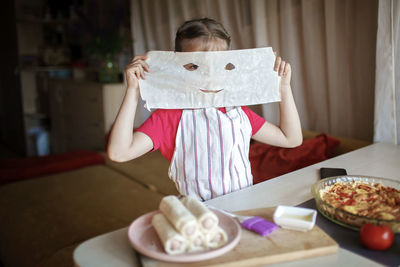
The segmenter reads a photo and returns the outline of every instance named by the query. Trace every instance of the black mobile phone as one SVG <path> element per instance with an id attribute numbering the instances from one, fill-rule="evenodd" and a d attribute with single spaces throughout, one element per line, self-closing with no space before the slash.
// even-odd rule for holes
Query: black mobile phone
<path id="1" fill-rule="evenodd" d="M 346 169 L 340 168 L 326 168 L 322 167 L 324 168 L 320 168 L 320 175 L 321 179 L 327 178 L 335 176 L 340 176 L 347 175 L 347 173 Z"/>

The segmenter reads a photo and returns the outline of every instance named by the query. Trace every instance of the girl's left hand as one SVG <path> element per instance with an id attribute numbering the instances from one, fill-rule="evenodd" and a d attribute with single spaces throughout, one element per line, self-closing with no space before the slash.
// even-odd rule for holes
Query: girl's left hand
<path id="1" fill-rule="evenodd" d="M 274 66 L 274 71 L 277 71 L 279 76 L 281 77 L 281 86 L 290 86 L 291 74 L 291 67 L 289 63 L 284 61 L 281 57 L 277 56 L 276 57 L 276 58 Z M 276 52 L 273 53 L 276 55 Z"/>

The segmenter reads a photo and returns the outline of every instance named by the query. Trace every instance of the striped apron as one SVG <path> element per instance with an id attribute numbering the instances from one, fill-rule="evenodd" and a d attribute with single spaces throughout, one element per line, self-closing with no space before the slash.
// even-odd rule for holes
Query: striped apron
<path id="1" fill-rule="evenodd" d="M 226 108 L 226 113 L 221 112 L 216 108 L 192 109 L 183 110 L 181 119 L 177 131 L 175 148 L 169 169 L 169 176 L 175 183 L 180 194 L 193 196 L 203 201 L 238 190 L 245 187 L 252 185 L 252 177 L 250 164 L 248 156 L 250 140 L 252 133 L 252 128 L 248 118 L 244 111 L 239 107 Z"/>

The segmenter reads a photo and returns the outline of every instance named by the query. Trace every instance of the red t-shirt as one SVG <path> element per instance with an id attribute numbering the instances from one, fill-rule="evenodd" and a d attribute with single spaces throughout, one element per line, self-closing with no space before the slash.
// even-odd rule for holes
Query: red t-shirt
<path id="1" fill-rule="evenodd" d="M 159 149 L 164 157 L 169 161 L 171 161 L 174 151 L 175 147 L 176 133 L 178 128 L 182 113 L 182 109 L 156 109 L 151 115 L 136 131 L 139 131 L 147 135 L 152 139 L 153 143 L 153 151 Z M 247 107 L 243 105 L 242 109 L 248 117 L 252 128 L 252 135 L 254 135 L 261 127 L 264 123 L 265 119 L 255 113 Z M 226 112 L 225 108 L 219 108 L 220 111 L 225 113 Z"/>

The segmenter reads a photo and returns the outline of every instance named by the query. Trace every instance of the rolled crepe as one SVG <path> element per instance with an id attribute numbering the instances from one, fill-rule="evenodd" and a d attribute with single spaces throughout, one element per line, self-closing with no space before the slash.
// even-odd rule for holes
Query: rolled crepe
<path id="1" fill-rule="evenodd" d="M 179 233 L 188 238 L 195 235 L 198 230 L 198 225 L 197 220 L 193 214 L 186 208 L 176 196 L 171 195 L 163 198 L 160 203 L 159 208 L 169 221 L 175 228 Z"/>
<path id="2" fill-rule="evenodd" d="M 157 213 L 159 214 L 154 215 L 152 219 L 152 224 L 156 231 L 158 235 L 166 253 L 173 255 L 180 254 L 185 252 L 188 246 L 188 242 L 182 235 L 177 232 L 167 219 L 162 213 Z"/>
<path id="3" fill-rule="evenodd" d="M 227 243 L 228 240 L 226 232 L 220 227 L 218 225 L 217 227 L 209 232 L 205 235 L 205 243 L 207 248 L 217 248 L 222 246 Z"/>
<path id="4" fill-rule="evenodd" d="M 186 197 L 182 199 L 182 202 L 196 218 L 198 220 L 200 229 L 204 232 L 206 233 L 214 229 L 218 226 L 219 221 L 217 216 L 201 202 L 195 198 L 191 197 Z"/>
<path id="5" fill-rule="evenodd" d="M 188 242 L 188 247 L 187 251 L 190 252 L 195 252 L 202 251 L 206 249 L 205 238 L 204 234 L 200 231 L 197 231 L 191 239 L 188 239 L 189 243 Z"/>

